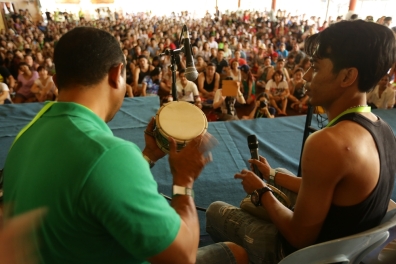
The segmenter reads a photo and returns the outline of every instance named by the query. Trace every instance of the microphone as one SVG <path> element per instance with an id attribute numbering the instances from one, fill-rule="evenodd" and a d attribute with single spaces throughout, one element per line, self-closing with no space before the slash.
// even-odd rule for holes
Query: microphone
<path id="1" fill-rule="evenodd" d="M 258 145 L 258 141 L 256 137 L 256 135 L 249 135 L 247 138 L 249 150 L 250 150 L 251 158 L 252 159 L 254 159 L 259 160 Z M 256 165 L 253 165 L 253 169 L 254 173 L 262 179 L 263 179 L 262 175 L 258 169 Z"/>
<path id="2" fill-rule="evenodd" d="M 186 58 L 186 65 L 185 76 L 187 80 L 191 81 L 195 81 L 198 77 L 198 73 L 195 67 L 193 58 L 192 53 L 192 49 L 190 43 L 189 33 L 186 25 L 184 25 L 183 28 L 183 41 L 184 51 Z"/>

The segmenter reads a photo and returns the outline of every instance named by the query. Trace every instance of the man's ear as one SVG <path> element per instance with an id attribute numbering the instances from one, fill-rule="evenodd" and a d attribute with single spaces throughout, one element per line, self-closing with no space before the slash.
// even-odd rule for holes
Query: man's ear
<path id="1" fill-rule="evenodd" d="M 355 68 L 348 68 L 342 70 L 342 74 L 341 87 L 346 87 L 350 86 L 355 82 L 357 81 L 358 75 L 358 70 Z"/>
<path id="2" fill-rule="evenodd" d="M 123 78 L 122 71 L 124 66 L 123 63 L 119 63 L 118 65 L 114 66 L 110 69 L 108 74 L 109 78 L 108 77 L 109 85 L 112 87 L 118 89 L 121 85 L 122 83 L 121 78 Z"/>

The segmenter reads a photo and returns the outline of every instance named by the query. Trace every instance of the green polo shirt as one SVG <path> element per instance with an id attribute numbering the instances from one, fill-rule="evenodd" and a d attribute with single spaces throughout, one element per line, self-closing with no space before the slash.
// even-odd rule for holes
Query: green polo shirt
<path id="1" fill-rule="evenodd" d="M 157 185 L 139 148 L 134 144 L 114 136 L 106 123 L 86 107 L 73 103 L 56 103 L 15 142 L 7 157 L 4 178 L 4 195 L 5 203 L 12 205 L 12 215 L 17 215 L 39 207 L 46 207 L 48 211 L 37 233 L 39 248 L 40 263 L 96 263 L 144 263 L 147 258 L 163 251 L 173 242 L 180 228 L 180 217 L 162 196 L 158 194 Z"/>

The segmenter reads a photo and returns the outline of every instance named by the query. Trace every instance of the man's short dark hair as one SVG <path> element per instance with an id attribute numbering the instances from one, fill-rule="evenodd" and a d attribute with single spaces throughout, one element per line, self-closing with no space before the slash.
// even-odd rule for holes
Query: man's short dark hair
<path id="1" fill-rule="evenodd" d="M 157 67 L 153 69 L 150 73 L 150 75 L 151 77 L 159 75 L 161 72 L 162 71 L 160 67 Z"/>
<path id="2" fill-rule="evenodd" d="M 143 58 L 147 60 L 148 61 L 149 61 L 147 57 L 144 55 L 139 55 L 138 57 L 138 61 L 139 60 Z"/>
<path id="3" fill-rule="evenodd" d="M 323 31 L 308 38 L 305 44 L 305 52 L 310 56 L 321 59 L 326 58 L 330 59 L 333 64 L 333 73 L 338 73 L 340 70 L 351 67 L 355 67 L 358 71 L 358 87 L 361 92 L 369 92 L 389 70 L 396 61 L 396 44 L 393 32 L 388 28 L 382 25 L 361 20 L 355 21 L 343 21 L 333 24 Z"/>
<path id="4" fill-rule="evenodd" d="M 54 53 L 54 62 L 56 66 L 57 84 L 59 89 L 61 89 L 75 85 L 91 86 L 100 83 L 108 73 L 111 68 L 121 63 L 125 64 L 125 60 L 124 55 L 117 40 L 108 32 L 94 28 L 88 27 L 77 27 L 62 36 L 56 46 Z"/>

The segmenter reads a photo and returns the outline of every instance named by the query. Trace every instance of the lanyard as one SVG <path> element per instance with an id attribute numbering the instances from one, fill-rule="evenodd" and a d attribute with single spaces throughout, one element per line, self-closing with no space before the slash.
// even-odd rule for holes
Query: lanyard
<path id="1" fill-rule="evenodd" d="M 341 117 L 349 113 L 358 113 L 367 112 L 371 112 L 371 107 L 367 106 L 357 106 L 349 108 L 340 114 L 330 122 L 326 125 L 326 127 L 330 127 L 331 126 Z"/>
<path id="2" fill-rule="evenodd" d="M 12 144 L 10 149 L 12 148 L 15 143 L 26 130 L 32 126 L 49 108 L 56 102 L 53 101 L 51 102 L 49 102 L 46 104 L 44 106 L 37 114 L 30 123 L 23 128 L 17 135 Z"/>

